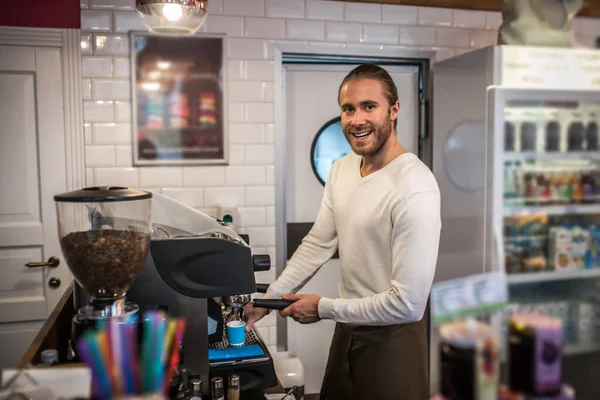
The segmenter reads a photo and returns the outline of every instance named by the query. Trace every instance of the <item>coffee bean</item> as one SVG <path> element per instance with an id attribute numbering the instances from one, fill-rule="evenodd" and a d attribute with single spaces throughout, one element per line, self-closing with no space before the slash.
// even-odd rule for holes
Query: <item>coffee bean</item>
<path id="1" fill-rule="evenodd" d="M 150 241 L 150 234 L 135 231 L 104 229 L 99 230 L 70 233 L 61 239 L 61 247 L 68 265 L 76 280 L 89 294 L 97 299 L 116 299 L 124 296 L 132 283 L 138 270 L 145 264 Z"/>

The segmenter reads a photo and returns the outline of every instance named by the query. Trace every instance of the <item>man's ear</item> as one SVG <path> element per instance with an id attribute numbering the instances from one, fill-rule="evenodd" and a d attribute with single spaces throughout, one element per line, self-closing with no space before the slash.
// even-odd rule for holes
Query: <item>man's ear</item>
<path id="1" fill-rule="evenodd" d="M 400 108 L 400 104 L 397 100 L 395 104 L 391 106 L 390 111 L 390 118 L 392 121 L 396 119 L 397 119 L 399 112 Z"/>

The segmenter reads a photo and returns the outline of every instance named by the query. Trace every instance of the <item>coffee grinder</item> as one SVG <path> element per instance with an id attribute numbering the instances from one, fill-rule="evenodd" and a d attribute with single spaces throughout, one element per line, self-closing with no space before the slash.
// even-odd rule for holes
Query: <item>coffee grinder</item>
<path id="1" fill-rule="evenodd" d="M 71 343 L 75 343 L 77 339 L 85 330 L 103 325 L 116 318 L 123 322 L 137 319 L 139 308 L 137 304 L 125 301 L 125 294 L 133 282 L 139 270 L 145 263 L 149 248 L 151 233 L 151 203 L 152 193 L 124 187 L 91 187 L 55 196 L 60 242 L 63 255 L 76 281 L 90 297 L 89 304 L 82 306 L 72 320 Z"/>

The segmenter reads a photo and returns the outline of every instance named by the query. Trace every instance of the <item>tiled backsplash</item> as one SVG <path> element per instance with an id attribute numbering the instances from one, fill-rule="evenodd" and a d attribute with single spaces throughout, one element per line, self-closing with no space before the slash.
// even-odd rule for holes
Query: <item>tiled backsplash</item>
<path id="1" fill-rule="evenodd" d="M 205 212 L 214 213 L 219 204 L 239 206 L 241 231 L 249 234 L 255 251 L 269 252 L 274 260 L 275 247 L 274 208 L 274 80 L 272 47 L 274 42 L 329 43 L 350 48 L 380 49 L 381 44 L 390 51 L 401 48 L 431 50 L 437 51 L 437 59 L 446 58 L 495 43 L 501 19 L 500 13 L 488 12 L 315 0 L 209 0 L 209 17 L 202 29 L 206 32 L 227 34 L 229 141 L 230 166 L 142 168 L 132 168 L 129 41 L 128 30 L 145 30 L 134 11 L 135 0 L 81 0 L 82 14 L 82 56 L 87 185 L 118 184 L 157 190 Z M 600 35 L 600 23 L 596 20 L 579 20 L 576 27 L 579 41 L 591 47 L 595 36 Z M 261 323 L 261 332 L 269 344 L 275 342 L 275 318 L 271 316 Z M 257 281 L 271 282 L 275 275 L 273 267 L 270 272 L 257 274 Z"/>

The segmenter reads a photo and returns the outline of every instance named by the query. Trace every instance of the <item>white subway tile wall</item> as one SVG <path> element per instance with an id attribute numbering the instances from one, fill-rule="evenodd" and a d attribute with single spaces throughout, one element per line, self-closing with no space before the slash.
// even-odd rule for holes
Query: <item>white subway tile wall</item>
<path id="1" fill-rule="evenodd" d="M 232 165 L 243 165 L 246 163 L 245 160 L 245 147 L 244 145 L 234 144 L 230 144 L 229 147 L 229 164 Z"/>
<path id="2" fill-rule="evenodd" d="M 226 36 L 239 37 L 244 36 L 244 18 L 236 16 L 226 16 L 216 15 L 212 17 L 214 18 L 207 19 L 203 28 L 206 32 L 213 33 L 222 33 L 228 35 Z"/>
<path id="3" fill-rule="evenodd" d="M 287 21 L 287 30 L 286 34 L 287 38 L 294 39 L 320 40 L 324 40 L 325 34 L 325 21 L 291 19 Z"/>
<path id="4" fill-rule="evenodd" d="M 208 12 L 210 15 L 221 14 L 223 11 L 223 0 L 212 0 L 207 3 L 208 5 Z"/>
<path id="5" fill-rule="evenodd" d="M 81 10 L 81 29 L 91 31 L 112 31 L 112 13 L 108 11 L 86 10 Z"/>
<path id="6" fill-rule="evenodd" d="M 486 27 L 486 11 L 457 10 L 453 10 L 453 26 L 460 28 L 482 28 L 482 29 Z"/>
<path id="7" fill-rule="evenodd" d="M 92 79 L 92 98 L 96 100 L 127 100 L 131 97 L 130 88 L 130 80 L 104 79 Z"/>
<path id="8" fill-rule="evenodd" d="M 363 33 L 363 25 L 359 23 L 339 22 L 326 22 L 326 35 L 325 39 L 329 41 L 342 42 L 361 42 Z"/>
<path id="9" fill-rule="evenodd" d="M 382 5 L 382 22 L 385 23 L 401 25 L 416 25 L 418 21 L 418 7 L 412 6 L 386 5 Z"/>
<path id="10" fill-rule="evenodd" d="M 93 9 L 100 9 L 121 10 L 135 10 L 135 0 L 89 0 L 90 6 Z"/>
<path id="11" fill-rule="evenodd" d="M 84 122 L 103 122 L 114 121 L 115 118 L 114 113 L 114 106 L 112 101 L 84 101 Z"/>
<path id="12" fill-rule="evenodd" d="M 132 167 L 132 145 L 116 145 L 116 165 L 119 167 Z"/>
<path id="13" fill-rule="evenodd" d="M 484 30 L 472 30 L 470 33 L 470 46 L 475 48 L 479 48 L 488 46 L 497 43 L 497 32 Z M 464 45 L 459 47 L 465 47 Z"/>
<path id="14" fill-rule="evenodd" d="M 251 16 L 265 16 L 265 0 L 223 0 L 223 14 L 228 15 L 237 15 L 246 17 Z"/>
<path id="15" fill-rule="evenodd" d="M 238 210 L 240 214 L 240 225 L 247 227 L 260 227 L 266 225 L 266 207 L 239 207 Z"/>
<path id="16" fill-rule="evenodd" d="M 384 44 L 399 44 L 400 27 L 396 25 L 372 24 L 364 24 L 363 35 L 363 41 L 367 43 Z"/>
<path id="17" fill-rule="evenodd" d="M 228 48 L 227 51 L 228 56 L 232 58 L 245 59 L 267 59 L 268 51 L 267 41 L 258 39 L 230 38 L 228 38 L 227 43 Z"/>
<path id="18" fill-rule="evenodd" d="M 254 81 L 233 81 L 229 83 L 229 101 L 240 102 L 258 102 L 265 101 L 265 87 L 264 82 Z"/>
<path id="19" fill-rule="evenodd" d="M 127 122 L 131 121 L 131 103 L 128 101 L 114 101 L 115 111 L 115 122 Z"/>
<path id="20" fill-rule="evenodd" d="M 87 79 L 85 77 L 82 81 L 82 94 L 83 100 L 91 100 L 91 79 Z"/>
<path id="21" fill-rule="evenodd" d="M 229 166 L 225 167 L 225 184 L 229 186 L 238 186 L 261 185 L 266 185 L 266 171 L 264 166 L 252 166 L 244 165 L 242 166 Z"/>
<path id="22" fill-rule="evenodd" d="M 305 2 L 296 0 L 266 0 L 266 14 L 268 17 L 283 18 L 305 18 Z"/>
<path id="23" fill-rule="evenodd" d="M 139 173 L 140 185 L 143 187 L 158 187 L 156 188 L 172 186 L 177 187 L 182 187 L 183 176 L 182 167 L 164 167 L 160 168 L 150 167 L 144 167 L 139 169 Z"/>
<path id="24" fill-rule="evenodd" d="M 210 187 L 212 186 L 217 187 L 225 185 L 225 166 L 207 166 L 205 167 L 183 167 L 183 186 L 190 187 Z"/>
<path id="25" fill-rule="evenodd" d="M 419 25 L 452 26 L 452 12 L 453 10 L 445 8 L 423 7 L 419 7 L 418 14 L 418 21 Z"/>
<path id="26" fill-rule="evenodd" d="M 265 61 L 249 60 L 244 62 L 244 67 L 242 76 L 246 79 L 250 80 L 267 81 L 274 81 L 274 65 L 273 61 Z"/>
<path id="27" fill-rule="evenodd" d="M 112 57 L 102 57 L 82 56 L 82 77 L 112 77 Z"/>
<path id="28" fill-rule="evenodd" d="M 84 140 L 85 145 L 89 145 L 93 143 L 93 135 L 92 124 L 90 123 L 84 123 L 84 130 L 85 142 Z"/>
<path id="29" fill-rule="evenodd" d="M 271 39 L 275 38 L 280 39 L 285 38 L 285 19 L 281 18 L 246 17 L 245 36 L 247 37 Z"/>
<path id="30" fill-rule="evenodd" d="M 138 13 L 126 12 L 128 11 L 122 12 L 114 11 L 114 30 L 117 32 L 127 32 L 131 30 L 140 31 L 146 30 L 145 25 L 141 21 L 137 14 Z"/>
<path id="31" fill-rule="evenodd" d="M 346 21 L 350 21 L 372 23 L 376 23 L 381 22 L 381 15 L 382 9 L 381 5 L 377 4 L 370 4 L 348 3 L 344 3 L 345 11 L 344 18 Z"/>
<path id="32" fill-rule="evenodd" d="M 124 123 L 112 123 L 97 123 L 93 124 L 93 144 L 131 144 L 131 125 Z"/>
<path id="33" fill-rule="evenodd" d="M 469 30 L 450 28 L 437 28 L 436 31 L 436 46 L 459 47 L 469 47 Z"/>
<path id="34" fill-rule="evenodd" d="M 344 4 L 340 2 L 335 1 L 315 0 L 306 0 L 306 19 L 313 19 L 333 21 L 342 21 L 344 18 Z"/>
<path id="35" fill-rule="evenodd" d="M 175 199 L 191 207 L 195 208 L 199 208 L 204 206 L 204 189 L 200 187 L 194 188 L 162 188 L 162 194 L 166 195 Z"/>
<path id="36" fill-rule="evenodd" d="M 101 146 L 85 146 L 86 162 L 87 167 L 113 167 L 116 165 L 115 146 L 113 145 L 105 145 Z"/>
<path id="37" fill-rule="evenodd" d="M 92 35 L 88 33 L 89 34 L 82 33 L 81 36 L 81 50 L 83 55 L 91 54 L 93 53 L 92 44 Z"/>
<path id="38" fill-rule="evenodd" d="M 115 78 L 127 78 L 131 75 L 130 66 L 130 59 L 123 57 L 113 57 L 113 74 Z"/>
<path id="39" fill-rule="evenodd" d="M 485 28 L 489 30 L 498 30 L 502 23 L 502 16 L 500 12 L 486 12 L 486 24 Z"/>
<path id="40" fill-rule="evenodd" d="M 401 44 L 405 45 L 414 46 L 426 46 L 435 44 L 436 37 L 436 33 L 435 29 L 430 27 L 414 26 L 402 26 L 400 35 Z"/>
<path id="41" fill-rule="evenodd" d="M 147 188 L 161 192 L 206 213 L 215 215 L 217 206 L 225 204 L 240 207 L 240 233 L 249 233 L 254 251 L 269 252 L 274 265 L 275 247 L 275 190 L 274 78 L 273 45 L 279 43 L 294 43 L 309 46 L 316 44 L 355 50 L 380 50 L 382 55 L 389 56 L 401 49 L 436 51 L 436 61 L 496 43 L 498 29 L 502 21 L 500 13 L 425 7 L 351 3 L 339 1 L 305 0 L 210 0 L 208 17 L 203 32 L 227 34 L 227 74 L 229 155 L 230 166 L 132 167 L 132 144 L 129 34 L 131 30 L 146 30 L 135 12 L 135 0 L 81 0 L 83 98 L 87 185 L 120 185 Z M 592 45 L 600 32 L 599 20 L 580 18 L 576 21 L 576 34 L 580 43 Z M 269 346 L 276 343 L 275 312 L 259 323 L 260 331 Z M 258 282 L 271 282 L 276 278 L 273 267 L 271 271 L 256 273 Z"/>

